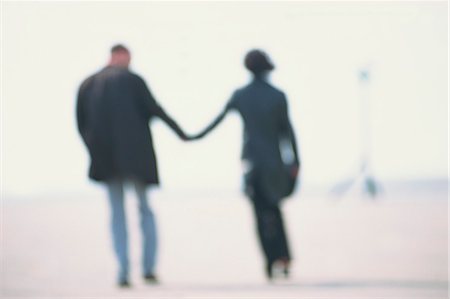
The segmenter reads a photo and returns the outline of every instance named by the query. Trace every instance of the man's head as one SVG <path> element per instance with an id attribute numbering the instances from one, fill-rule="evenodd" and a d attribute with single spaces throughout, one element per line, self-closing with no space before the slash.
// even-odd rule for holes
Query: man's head
<path id="1" fill-rule="evenodd" d="M 111 55 L 109 65 L 114 66 L 122 67 L 124 68 L 128 68 L 131 60 L 131 55 L 129 51 L 125 46 L 121 44 L 117 44 L 111 48 Z"/>

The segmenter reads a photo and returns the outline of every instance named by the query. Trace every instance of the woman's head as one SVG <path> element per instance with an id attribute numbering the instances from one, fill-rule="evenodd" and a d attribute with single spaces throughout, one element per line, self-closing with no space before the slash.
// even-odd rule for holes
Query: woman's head
<path id="1" fill-rule="evenodd" d="M 258 49 L 253 49 L 248 52 L 245 57 L 244 62 L 246 68 L 255 75 L 259 75 L 265 73 L 274 69 L 274 66 L 267 54 L 263 51 Z"/>

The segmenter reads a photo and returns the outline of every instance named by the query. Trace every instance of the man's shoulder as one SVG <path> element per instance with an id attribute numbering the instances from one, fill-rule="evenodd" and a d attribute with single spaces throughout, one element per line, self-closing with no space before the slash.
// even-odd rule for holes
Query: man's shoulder
<path id="1" fill-rule="evenodd" d="M 126 68 L 113 67 L 107 66 L 92 75 L 91 77 L 97 78 L 110 79 L 120 79 L 143 80 L 140 76 Z"/>
<path id="2" fill-rule="evenodd" d="M 103 69 L 98 70 L 95 72 L 91 74 L 86 78 L 83 80 L 81 86 L 83 86 L 87 85 L 92 82 L 101 77 L 105 75 L 105 68 L 101 68 Z"/>
<path id="3" fill-rule="evenodd" d="M 105 67 L 92 74 L 85 78 L 80 85 L 80 90 L 86 90 L 93 86 L 97 84 L 102 84 L 102 82 L 129 82 L 145 83 L 142 77 L 126 69 L 113 68 L 109 67 Z"/>
<path id="4" fill-rule="evenodd" d="M 128 71 L 127 75 L 131 78 L 130 79 L 141 82 L 145 84 L 145 82 L 144 78 L 140 75 L 132 71 Z"/>
<path id="5" fill-rule="evenodd" d="M 98 73 L 98 72 L 95 73 L 90 75 L 81 82 L 79 89 L 81 90 L 85 89 L 89 86 L 91 85 L 95 78 Z"/>

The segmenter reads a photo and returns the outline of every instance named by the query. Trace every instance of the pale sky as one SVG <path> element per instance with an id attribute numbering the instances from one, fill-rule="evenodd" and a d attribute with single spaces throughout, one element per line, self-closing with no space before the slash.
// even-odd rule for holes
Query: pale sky
<path id="1" fill-rule="evenodd" d="M 248 82 L 249 77 L 242 65 L 243 56 L 250 48 L 261 47 L 269 53 L 277 67 L 271 78 L 273 84 L 285 91 L 289 98 L 290 114 L 301 149 L 303 165 L 303 185 L 318 184 L 331 185 L 356 173 L 360 165 L 361 145 L 360 101 L 357 76 L 358 69 L 370 64 L 371 78 L 369 89 L 373 167 L 376 176 L 383 180 L 446 177 L 448 164 L 448 30 L 447 1 L 437 2 L 262 2 L 133 2 L 3 2 L 2 23 L 2 193 L 29 195 L 87 190 L 92 187 L 87 178 L 88 156 L 76 129 L 75 112 L 75 97 L 78 86 L 84 78 L 103 67 L 108 59 L 109 49 L 114 43 L 121 42 L 129 46 L 133 54 L 132 69 L 144 77 L 160 104 L 189 133 L 196 133 L 218 114 L 233 91 Z M 240 156 L 242 126 L 238 115 L 230 115 L 219 128 L 203 140 L 195 143 L 183 143 L 159 120 L 151 124 L 157 153 L 163 190 L 239 190 L 241 173 Z"/>

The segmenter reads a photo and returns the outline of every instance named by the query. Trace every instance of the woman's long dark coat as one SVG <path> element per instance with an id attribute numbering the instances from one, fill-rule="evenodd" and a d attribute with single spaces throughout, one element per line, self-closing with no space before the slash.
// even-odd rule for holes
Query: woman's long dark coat
<path id="1" fill-rule="evenodd" d="M 78 129 L 89 151 L 91 162 L 89 173 L 89 177 L 97 181 L 106 181 L 117 178 L 122 179 L 136 179 L 146 184 L 159 184 L 157 162 L 148 121 L 155 115 L 166 122 L 181 138 L 184 134 L 174 121 L 170 119 L 157 103 L 147 87 L 143 79 L 137 75 L 124 68 L 108 66 L 85 80 L 79 90 L 77 102 L 77 111 Z"/>

